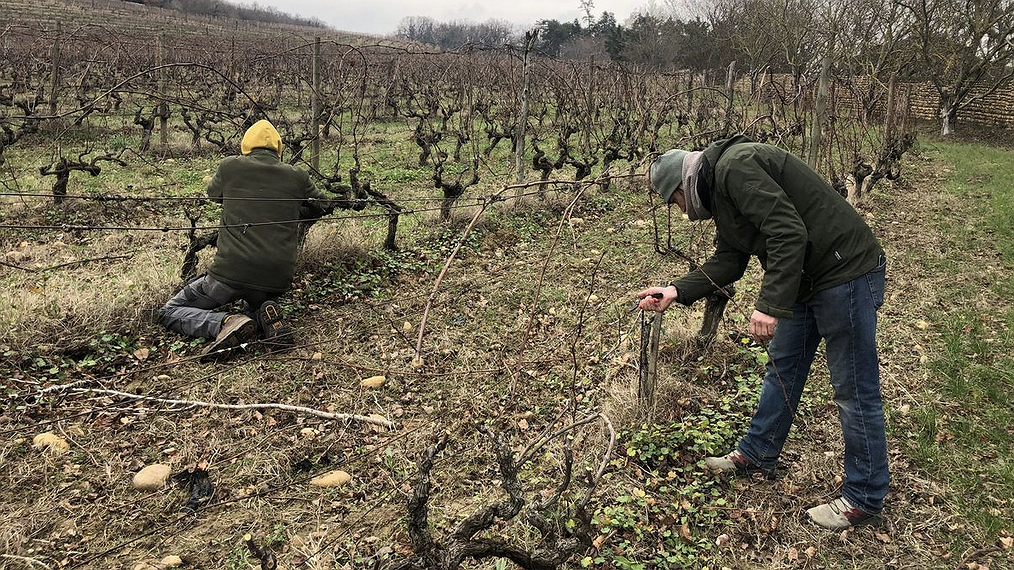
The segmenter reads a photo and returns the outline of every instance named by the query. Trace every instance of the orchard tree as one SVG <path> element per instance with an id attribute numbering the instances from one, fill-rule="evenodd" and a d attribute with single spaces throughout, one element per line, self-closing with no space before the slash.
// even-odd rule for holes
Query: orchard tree
<path id="1" fill-rule="evenodd" d="M 995 91 L 1014 76 L 1014 0 L 979 0 L 974 2 L 962 0 L 893 0 L 911 15 L 913 27 L 913 47 L 922 70 L 934 86 L 940 98 L 941 134 L 951 134 L 961 108 Z"/>

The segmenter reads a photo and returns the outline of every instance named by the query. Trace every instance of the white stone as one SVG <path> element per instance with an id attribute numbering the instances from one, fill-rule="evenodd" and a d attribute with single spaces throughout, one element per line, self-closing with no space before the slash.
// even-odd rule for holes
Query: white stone
<path id="1" fill-rule="evenodd" d="M 153 464 L 145 467 L 135 475 L 132 480 L 133 487 L 138 490 L 149 491 L 161 489 L 164 487 L 171 473 L 171 469 L 168 465 L 160 464 Z"/>
<path id="2" fill-rule="evenodd" d="M 351 479 L 351 475 L 343 470 L 335 470 L 313 478 L 309 481 L 311 485 L 321 487 L 337 487 L 347 484 Z"/>

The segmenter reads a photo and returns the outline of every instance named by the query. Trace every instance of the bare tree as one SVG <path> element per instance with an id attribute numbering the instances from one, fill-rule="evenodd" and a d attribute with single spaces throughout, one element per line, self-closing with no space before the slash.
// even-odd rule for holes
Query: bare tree
<path id="1" fill-rule="evenodd" d="M 951 134 L 961 108 L 996 91 L 998 87 L 1014 76 L 1014 0 L 982 0 L 974 2 L 959 0 L 894 0 L 897 4 L 909 12 L 913 19 L 913 45 L 921 65 L 940 97 L 941 134 Z"/>

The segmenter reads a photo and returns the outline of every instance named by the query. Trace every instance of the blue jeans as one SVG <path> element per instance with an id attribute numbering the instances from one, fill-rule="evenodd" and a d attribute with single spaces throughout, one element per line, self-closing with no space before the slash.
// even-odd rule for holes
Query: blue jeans
<path id="1" fill-rule="evenodd" d="M 208 275 L 204 275 L 187 284 L 158 311 L 159 322 L 169 329 L 191 337 L 215 338 L 220 330 L 224 319 L 230 313 L 214 310 L 237 300 L 244 300 L 244 313 L 251 317 L 264 301 L 275 299 L 279 294 L 249 289 L 236 289 Z"/>
<path id="2" fill-rule="evenodd" d="M 877 311 L 883 302 L 886 263 L 882 260 L 878 268 L 854 280 L 819 292 L 808 302 L 795 304 L 792 318 L 780 318 L 768 350 L 770 358 L 758 407 L 747 433 L 737 447 L 748 459 L 765 468 L 773 468 L 785 442 L 818 346 L 822 338 L 826 341 L 826 357 L 845 444 L 845 478 L 841 495 L 852 504 L 870 514 L 880 513 L 889 485 L 885 428 L 879 381 L 879 366 L 876 344 Z"/>

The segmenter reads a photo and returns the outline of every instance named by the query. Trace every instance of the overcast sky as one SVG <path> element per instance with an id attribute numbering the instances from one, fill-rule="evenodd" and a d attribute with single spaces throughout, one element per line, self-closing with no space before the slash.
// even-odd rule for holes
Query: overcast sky
<path id="1" fill-rule="evenodd" d="M 340 30 L 379 34 L 394 33 L 401 18 L 408 16 L 426 16 L 438 21 L 463 20 L 481 22 L 491 19 L 505 20 L 523 29 L 542 19 L 572 20 L 582 15 L 579 0 L 334 0 L 256 0 L 261 6 L 272 6 L 290 14 L 318 18 L 333 27 Z M 651 4 L 653 0 L 595 0 L 593 13 L 598 17 L 603 11 L 613 12 L 619 22 L 625 21 L 630 14 Z M 659 4 L 663 4 L 665 0 L 654 0 Z"/>

